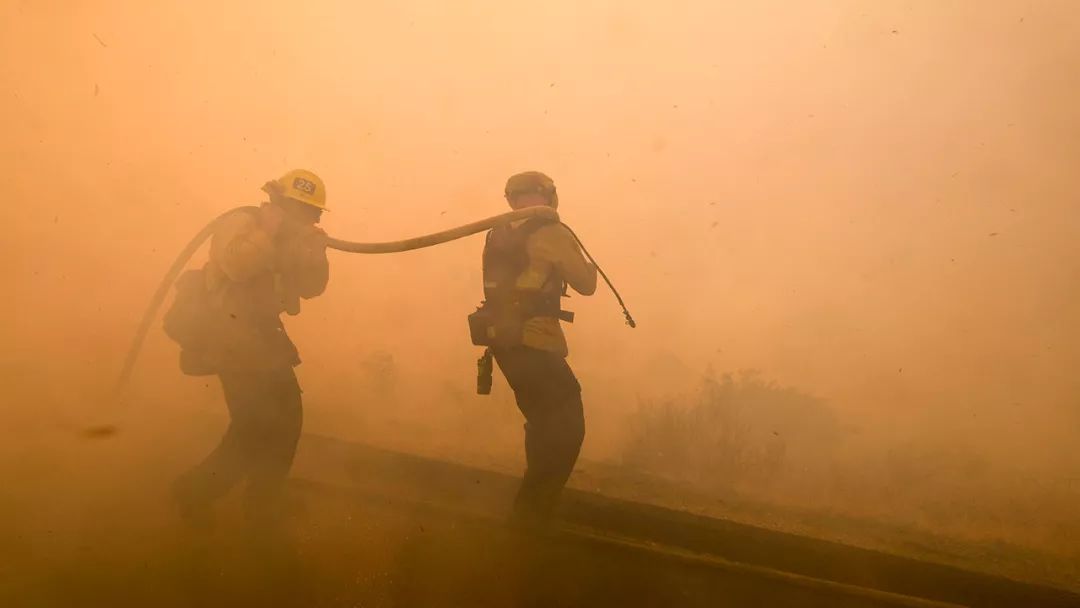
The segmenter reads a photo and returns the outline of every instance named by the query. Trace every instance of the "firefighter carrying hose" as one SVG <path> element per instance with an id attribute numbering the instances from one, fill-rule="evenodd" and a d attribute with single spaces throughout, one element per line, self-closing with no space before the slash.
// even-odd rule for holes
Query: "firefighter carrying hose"
<path id="1" fill-rule="evenodd" d="M 572 321 L 572 313 L 561 310 L 561 300 L 568 286 L 584 296 L 593 294 L 597 285 L 597 267 L 586 260 L 573 233 L 555 219 L 533 218 L 494 228 L 488 234 L 483 256 L 484 303 L 469 319 L 473 343 L 488 347 L 480 361 L 481 375 L 478 390 L 484 394 L 489 388 L 492 356 L 515 394 L 517 406 L 525 417 L 525 446 L 527 467 L 515 501 L 511 522 L 522 525 L 542 525 L 550 519 L 560 494 L 575 465 L 585 433 L 581 388 L 566 359 L 569 350 L 559 320 Z M 553 180 L 540 172 L 525 172 L 510 177 L 505 188 L 505 196 L 513 210 L 542 205 L 557 208 L 558 198 Z"/>
<path id="2" fill-rule="evenodd" d="M 272 523 L 279 514 L 282 487 L 291 466 L 302 427 L 301 391 L 293 368 L 301 362 L 296 348 L 286 333 L 279 314 L 298 315 L 301 301 L 322 294 L 328 282 L 327 235 L 316 225 L 327 205 L 323 181 L 311 171 L 295 170 L 263 186 L 270 200 L 249 212 L 230 215 L 212 236 L 209 260 L 202 269 L 189 271 L 178 280 L 175 302 L 164 318 L 166 332 L 181 345 L 181 369 L 188 375 L 218 375 L 231 419 L 218 448 L 174 483 L 174 494 L 183 516 L 194 523 L 208 524 L 212 503 L 240 482 L 245 481 L 244 513 L 255 524 Z"/>

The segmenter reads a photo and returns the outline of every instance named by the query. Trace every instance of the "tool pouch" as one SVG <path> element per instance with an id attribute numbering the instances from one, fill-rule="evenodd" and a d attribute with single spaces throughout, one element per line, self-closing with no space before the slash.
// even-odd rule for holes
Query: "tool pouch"
<path id="1" fill-rule="evenodd" d="M 474 345 L 481 346 L 511 347 L 521 345 L 523 336 L 524 322 L 523 314 L 511 307 L 504 307 L 500 312 L 485 304 L 468 316 L 468 320 L 471 338 Z"/>
<path id="2" fill-rule="evenodd" d="M 215 373 L 211 366 L 204 362 L 204 355 L 209 349 L 214 336 L 213 321 L 214 313 L 205 281 L 205 275 L 201 269 L 192 269 L 182 274 L 177 281 L 175 298 L 163 318 L 163 327 L 166 335 L 181 347 L 181 371 L 188 375 L 202 376 Z"/>

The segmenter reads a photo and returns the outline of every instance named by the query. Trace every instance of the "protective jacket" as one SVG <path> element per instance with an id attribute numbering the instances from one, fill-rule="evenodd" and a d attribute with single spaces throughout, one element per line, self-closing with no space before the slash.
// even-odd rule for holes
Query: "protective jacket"
<path id="1" fill-rule="evenodd" d="M 207 320 L 217 334 L 209 340 L 203 356 L 217 370 L 271 370 L 295 366 L 300 362 L 296 348 L 287 335 L 280 319 L 282 311 L 294 316 L 300 312 L 300 298 L 308 299 L 322 294 L 328 281 L 328 264 L 325 247 L 325 233 L 313 226 L 294 227 L 286 222 L 273 238 L 261 227 L 255 214 L 242 213 L 231 216 L 211 240 L 210 257 L 202 272 L 211 318 Z"/>

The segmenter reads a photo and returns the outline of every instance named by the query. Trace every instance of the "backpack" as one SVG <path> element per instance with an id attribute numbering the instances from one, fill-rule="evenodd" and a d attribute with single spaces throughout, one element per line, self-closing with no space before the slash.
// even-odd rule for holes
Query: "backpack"
<path id="1" fill-rule="evenodd" d="M 567 318 L 560 309 L 560 299 L 566 287 L 559 276 L 550 276 L 546 285 L 539 291 L 517 289 L 518 276 L 527 269 L 529 262 L 527 248 L 528 238 L 540 228 L 551 223 L 548 219 L 534 218 L 518 226 L 500 226 L 488 232 L 483 255 L 483 278 L 485 299 L 475 312 L 468 316 L 471 338 L 474 345 L 508 347 L 522 344 L 525 322 L 530 318 L 542 316 L 546 317 Z"/>
<path id="2" fill-rule="evenodd" d="M 188 375 L 200 376 L 213 374 L 217 372 L 204 356 L 210 351 L 216 333 L 214 329 L 220 312 L 211 302 L 210 294 L 207 288 L 204 269 L 191 269 L 184 272 L 175 283 L 176 294 L 170 306 L 163 317 L 163 328 L 167 336 L 179 345 L 181 349 L 180 363 L 182 372 Z"/>

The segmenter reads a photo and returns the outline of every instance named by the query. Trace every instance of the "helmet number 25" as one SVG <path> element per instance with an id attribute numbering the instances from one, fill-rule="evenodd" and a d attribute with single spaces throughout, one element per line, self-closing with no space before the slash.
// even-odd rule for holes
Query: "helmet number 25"
<path id="1" fill-rule="evenodd" d="M 292 184 L 293 188 L 302 192 L 312 195 L 315 193 L 316 187 L 314 183 L 303 178 L 295 178 Z"/>

